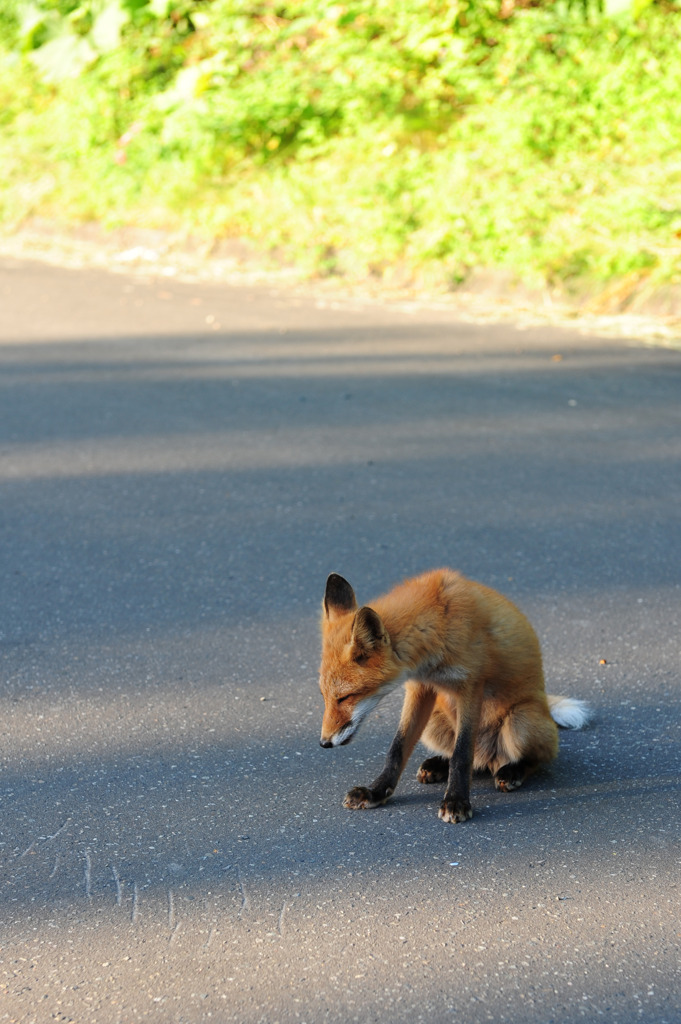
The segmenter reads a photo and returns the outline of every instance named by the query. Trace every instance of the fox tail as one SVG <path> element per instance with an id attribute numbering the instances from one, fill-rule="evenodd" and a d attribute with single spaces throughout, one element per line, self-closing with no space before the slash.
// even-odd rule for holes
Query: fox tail
<path id="1" fill-rule="evenodd" d="M 560 727 L 571 729 L 580 729 L 588 722 L 591 716 L 588 704 L 584 701 L 568 697 L 548 695 L 549 708 L 551 716 Z"/>

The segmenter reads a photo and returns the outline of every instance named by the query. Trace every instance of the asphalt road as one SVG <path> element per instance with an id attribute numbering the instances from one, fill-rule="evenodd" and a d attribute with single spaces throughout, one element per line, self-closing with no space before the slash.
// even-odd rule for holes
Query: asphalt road
<path id="1" fill-rule="evenodd" d="M 526 330 L 461 323 L 448 311 L 317 301 L 284 289 L 223 286 L 69 270 L 7 260 L 0 263 L 0 540 L 2 547 L 1 676 L 0 1021 L 94 1024 L 234 1022 L 241 1024 L 560 1022 L 681 1022 L 681 897 L 679 620 L 681 616 L 681 353 L 542 327 Z M 410 574 L 445 563 L 503 591 L 525 609 L 542 639 L 549 690 L 589 700 L 594 722 L 582 732 L 564 734 L 557 762 L 515 794 L 496 793 L 488 778 L 473 782 L 474 819 L 447 826 L 436 817 L 441 788 L 417 785 L 415 756 L 393 800 L 381 810 L 350 812 L 340 806 L 346 789 L 374 777 L 395 728 L 400 699 L 382 705 L 347 748 L 319 748 L 318 615 L 327 572 L 346 575 L 363 602 Z"/>

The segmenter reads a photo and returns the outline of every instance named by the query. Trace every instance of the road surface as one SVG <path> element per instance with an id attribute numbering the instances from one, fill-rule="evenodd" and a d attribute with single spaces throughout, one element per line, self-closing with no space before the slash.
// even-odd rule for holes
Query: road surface
<path id="1" fill-rule="evenodd" d="M 0 1021 L 94 1024 L 263 1024 L 499 1022 L 681 1022 L 681 896 L 679 620 L 681 616 L 681 353 L 551 328 L 464 323 L 445 310 L 316 299 L 282 287 L 231 286 L 53 267 L 5 259 L 0 265 L 0 540 L 2 544 L 0 898 Z M 327 573 L 342 572 L 364 603 L 407 575 L 446 564 L 505 592 L 526 611 L 542 640 L 549 691 L 589 700 L 595 716 L 587 730 L 563 734 L 559 759 L 515 794 L 496 793 L 487 777 L 473 782 L 474 818 L 447 826 L 436 817 L 441 788 L 416 783 L 416 754 L 388 806 L 364 813 L 342 809 L 344 792 L 376 775 L 399 715 L 399 696 L 382 705 L 347 748 L 321 750 L 318 615 Z"/>

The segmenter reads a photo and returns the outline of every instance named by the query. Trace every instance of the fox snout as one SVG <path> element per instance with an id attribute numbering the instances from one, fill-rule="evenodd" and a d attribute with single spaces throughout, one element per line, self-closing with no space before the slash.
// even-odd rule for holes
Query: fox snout
<path id="1" fill-rule="evenodd" d="M 330 738 L 325 738 L 323 735 L 320 739 L 320 746 L 324 748 L 330 748 L 335 746 L 344 745 L 350 742 L 354 734 L 355 728 L 349 725 L 335 734 Z M 352 730 L 348 732 L 349 728 Z"/>
<path id="2" fill-rule="evenodd" d="M 336 703 L 327 708 L 322 725 L 320 744 L 324 748 L 346 745 L 355 735 L 364 719 L 379 702 L 386 691 L 384 690 L 359 699 L 351 697 L 342 706 L 342 716 L 339 712 L 338 704 Z"/>
<path id="3" fill-rule="evenodd" d="M 324 749 L 347 744 L 355 733 L 359 723 L 351 718 L 341 723 L 337 721 L 328 726 L 322 726 L 322 731 L 320 740 L 320 744 Z"/>
<path id="4" fill-rule="evenodd" d="M 343 745 L 349 741 L 358 728 L 362 716 L 358 714 L 357 702 L 354 696 L 340 698 L 328 693 L 324 695 L 325 709 L 321 728 L 320 745 L 325 748 Z"/>

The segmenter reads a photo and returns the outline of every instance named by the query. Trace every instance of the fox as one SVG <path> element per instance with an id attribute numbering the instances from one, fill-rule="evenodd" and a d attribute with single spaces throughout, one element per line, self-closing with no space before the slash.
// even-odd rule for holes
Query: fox
<path id="1" fill-rule="evenodd" d="M 433 753 L 418 767 L 417 780 L 423 784 L 447 783 L 437 816 L 446 823 L 461 823 L 473 817 L 470 792 L 472 771 L 490 771 L 496 788 L 506 793 L 518 789 L 531 773 L 556 758 L 559 743 L 557 726 L 580 729 L 591 717 L 588 703 L 574 698 L 546 695 L 540 643 L 527 617 L 502 593 L 444 567 L 406 580 L 368 605 L 359 607 L 351 584 L 338 573 L 329 574 L 322 603 L 322 655 L 318 681 L 325 704 L 319 745 L 327 749 L 349 743 L 368 714 L 392 691 L 402 684 L 406 691 L 398 728 L 388 751 L 383 770 L 371 784 L 351 787 L 342 802 L 347 809 L 373 809 L 388 802 L 419 739 Z"/>

